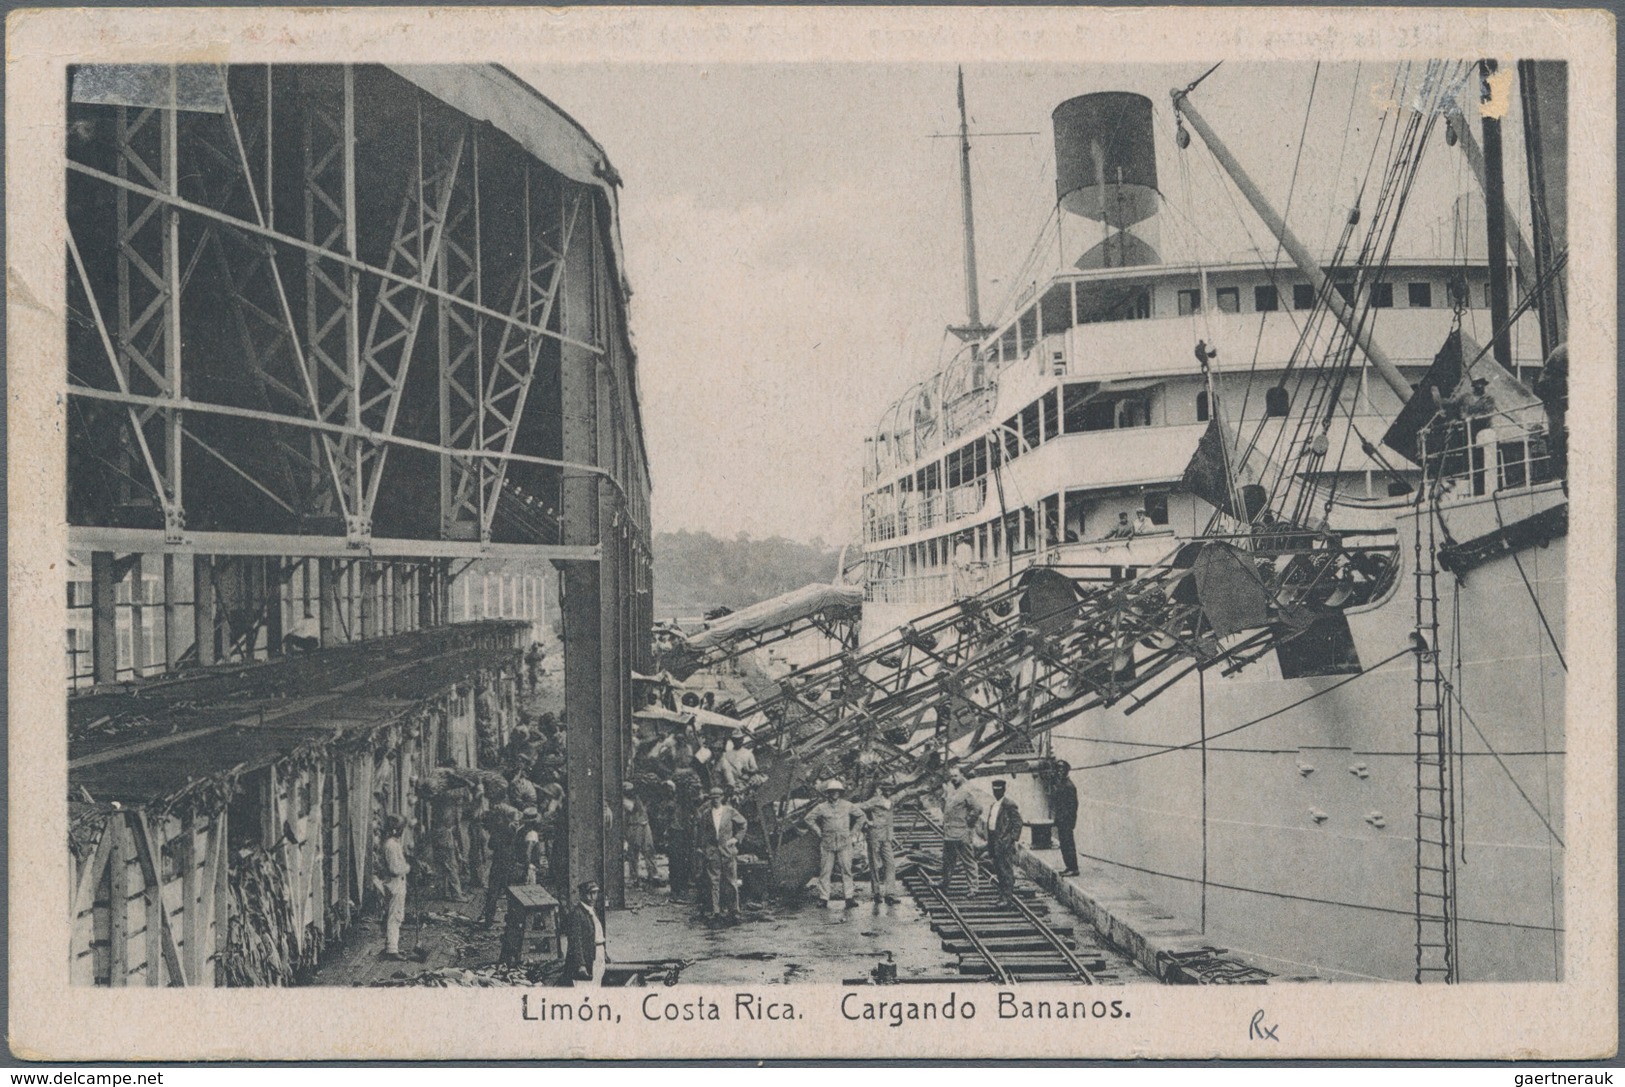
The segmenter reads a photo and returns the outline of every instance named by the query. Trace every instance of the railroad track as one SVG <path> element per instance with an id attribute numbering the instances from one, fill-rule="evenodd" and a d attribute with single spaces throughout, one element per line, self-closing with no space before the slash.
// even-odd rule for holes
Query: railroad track
<path id="1" fill-rule="evenodd" d="M 901 853 L 917 860 L 900 879 L 942 939 L 943 949 L 959 955 L 959 974 L 1006 984 L 1023 981 L 1069 981 L 1087 984 L 1122 982 L 1124 974 L 1140 974 L 1130 961 L 1094 939 L 1090 929 L 1080 935 L 1074 919 L 1056 909 L 1034 888 L 1018 880 L 1013 903 L 1001 903 L 992 868 L 981 860 L 957 874 L 946 891 L 937 885 L 943 842 L 941 827 L 923 812 L 899 813 L 896 835 Z"/>

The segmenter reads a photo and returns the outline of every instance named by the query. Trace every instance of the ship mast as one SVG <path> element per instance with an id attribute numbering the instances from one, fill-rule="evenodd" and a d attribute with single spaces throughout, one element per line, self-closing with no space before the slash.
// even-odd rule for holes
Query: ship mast
<path id="1" fill-rule="evenodd" d="M 1496 362 L 1509 373 L 1516 372 L 1511 356 L 1507 262 L 1507 228 L 1500 116 L 1489 110 L 1482 110 L 1482 148 L 1485 165 L 1486 243 L 1489 266 L 1489 282 L 1493 354 Z M 1486 59 L 1479 62 L 1483 101 L 1488 101 L 1491 91 L 1490 79 L 1497 71 L 1497 61 Z"/>
<path id="2" fill-rule="evenodd" d="M 958 70 L 957 96 L 960 119 L 960 164 L 963 218 L 963 236 L 967 324 L 970 329 L 979 329 L 982 324 L 980 316 L 975 244 L 970 157 L 971 144 L 969 138 L 963 72 L 962 65 Z"/>
<path id="3" fill-rule="evenodd" d="M 972 186 L 970 171 L 970 143 L 962 66 L 958 70 L 957 92 L 960 121 L 958 136 L 960 151 L 960 171 L 963 225 L 963 245 L 967 324 L 960 326 L 950 326 L 948 330 L 962 341 L 975 343 L 992 330 L 981 321 L 975 243 Z"/>

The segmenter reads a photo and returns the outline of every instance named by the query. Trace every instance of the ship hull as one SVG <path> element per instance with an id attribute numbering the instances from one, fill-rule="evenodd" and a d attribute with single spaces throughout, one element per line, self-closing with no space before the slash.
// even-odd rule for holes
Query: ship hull
<path id="1" fill-rule="evenodd" d="M 1285 679 L 1273 653 L 1228 677 L 1215 670 L 1185 678 L 1131 714 L 1132 700 L 1079 715 L 1051 732 L 1052 754 L 1071 763 L 1080 798 L 1077 845 L 1084 857 L 1218 945 L 1248 954 L 1283 976 L 1407 980 L 1416 976 L 1417 675 L 1414 549 L 1418 520 L 1409 510 L 1396 517 L 1403 568 L 1390 595 L 1347 616 L 1363 672 Z M 1438 574 L 1441 661 L 1453 700 L 1457 858 L 1458 976 L 1463 981 L 1553 980 L 1562 976 L 1564 667 L 1554 646 L 1562 646 L 1566 546 L 1562 538 L 1489 560 L 1457 579 Z M 1555 488 L 1522 499 L 1478 502 L 1446 510 L 1446 522 L 1459 540 L 1562 500 Z M 865 637 L 903 620 L 907 605 L 867 605 Z"/>

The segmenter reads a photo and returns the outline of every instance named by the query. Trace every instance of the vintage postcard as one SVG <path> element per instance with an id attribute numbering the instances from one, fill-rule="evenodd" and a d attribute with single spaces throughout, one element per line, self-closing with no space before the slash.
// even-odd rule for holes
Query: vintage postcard
<path id="1" fill-rule="evenodd" d="M 297 8 L 17 10 L 7 24 L 11 1046 L 48 1060 L 386 1058 L 1603 1058 L 1616 1050 L 1614 23 L 1604 11 L 1416 8 Z"/>

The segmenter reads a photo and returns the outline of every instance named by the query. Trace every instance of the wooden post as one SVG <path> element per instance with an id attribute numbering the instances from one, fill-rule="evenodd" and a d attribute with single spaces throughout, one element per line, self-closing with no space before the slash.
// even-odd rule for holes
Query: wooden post
<path id="1" fill-rule="evenodd" d="M 136 855 L 143 875 L 143 897 L 146 921 L 147 967 L 147 985 L 154 987 L 165 985 L 186 986 L 187 978 L 174 937 L 164 896 L 160 845 L 152 832 L 149 820 L 144 812 L 137 811 L 130 820 Z"/>
<path id="2" fill-rule="evenodd" d="M 201 665 L 213 665 L 216 661 L 216 616 L 214 586 L 212 574 L 212 557 L 207 555 L 193 555 L 193 621 L 197 663 Z"/>
<path id="3" fill-rule="evenodd" d="M 109 857 L 109 984 L 114 987 L 127 986 L 129 978 L 128 873 L 127 816 L 120 811 L 110 815 L 105 833 L 112 836 Z"/>
<path id="4" fill-rule="evenodd" d="M 1491 317 L 1491 339 L 1494 358 L 1508 373 L 1518 373 L 1511 356 L 1509 321 L 1506 208 L 1500 115 L 1486 109 L 1482 114 L 1482 152 L 1485 165 L 1484 180 L 1484 200 L 1486 211 L 1486 239 Z M 1480 74 L 1486 85 L 1498 66 L 1496 60 L 1480 60 Z"/>
<path id="5" fill-rule="evenodd" d="M 412 597 L 415 591 L 413 581 L 415 566 L 408 564 L 395 564 L 394 569 L 394 578 L 396 586 L 395 600 L 396 604 L 395 633 L 409 632 L 414 628 L 413 619 L 415 612 L 412 602 Z"/>
<path id="6" fill-rule="evenodd" d="M 206 850 L 201 857 L 197 845 L 197 830 L 194 817 L 188 816 L 182 820 L 182 833 L 184 837 L 184 848 L 182 852 L 183 872 L 182 887 L 183 891 L 182 936 L 185 952 L 186 976 L 191 983 L 198 984 L 203 974 L 206 959 L 202 945 L 200 918 L 201 910 L 200 865 Z"/>
<path id="7" fill-rule="evenodd" d="M 450 559 L 437 560 L 436 580 L 436 605 L 435 612 L 437 624 L 442 625 L 450 623 L 451 605 L 451 578 L 450 573 L 451 563 Z"/>
<path id="8" fill-rule="evenodd" d="M 417 607 L 419 628 L 429 628 L 439 625 L 434 611 L 438 597 L 438 564 L 425 564 L 416 567 L 416 576 L 418 592 Z"/>
<path id="9" fill-rule="evenodd" d="M 338 617 L 339 603 L 339 576 L 333 559 L 323 558 L 317 560 L 318 626 L 320 641 L 324 648 L 338 644 L 340 637 Z"/>
<path id="10" fill-rule="evenodd" d="M 166 671 L 175 671 L 182 650 L 179 618 L 178 591 L 174 555 L 167 553 L 163 557 L 163 619 Z"/>
<path id="11" fill-rule="evenodd" d="M 604 866 L 599 880 L 606 901 L 611 908 L 623 908 L 625 903 L 621 793 L 622 766 L 621 738 L 623 711 L 623 678 L 625 674 L 624 572 L 621 561 L 623 511 L 617 490 L 605 481 L 597 486 L 600 557 L 598 568 L 600 595 L 601 712 L 599 718 L 598 757 L 602 773 Z M 621 422 L 612 367 L 601 362 L 596 368 L 599 437 L 598 464 L 616 465 L 616 447 Z"/>
<path id="12" fill-rule="evenodd" d="M 361 562 L 357 558 L 345 563 L 345 568 L 341 574 L 339 599 L 341 616 L 345 617 L 345 642 L 359 642 L 361 638 L 361 599 L 356 592 L 356 587 L 361 579 Z"/>
<path id="13" fill-rule="evenodd" d="M 116 598 L 113 570 L 115 557 L 109 552 L 92 552 L 91 589 L 93 679 L 96 684 L 116 682 L 117 674 Z"/>
<path id="14" fill-rule="evenodd" d="M 278 556 L 266 557 L 263 563 L 263 580 L 265 599 L 266 657 L 275 657 L 284 653 L 283 638 L 286 633 L 284 595 L 284 567 L 282 558 Z"/>
<path id="15" fill-rule="evenodd" d="M 131 656 L 132 676 L 138 680 L 144 677 L 149 660 L 148 648 L 144 642 L 145 615 L 143 570 L 142 555 L 131 555 L 128 573 L 130 600 Z"/>
<path id="16" fill-rule="evenodd" d="M 228 833 L 228 815 L 224 808 L 216 814 L 214 821 L 214 839 L 212 853 L 212 889 L 211 900 L 214 923 L 214 948 L 218 948 L 225 939 L 229 930 L 230 904 Z M 219 956 L 215 954 L 217 985 L 221 980 L 219 976 Z"/>
<path id="17" fill-rule="evenodd" d="M 356 567 L 359 582 L 358 589 L 360 597 L 360 637 L 365 640 L 377 637 L 377 619 L 378 603 L 377 599 L 378 577 L 370 560 L 362 560 Z"/>
<path id="18" fill-rule="evenodd" d="M 561 562 L 564 651 L 564 709 L 567 726 L 565 759 L 570 789 L 566 875 L 559 888 L 566 894 L 576 882 L 591 877 L 603 883 L 607 870 L 603 809 L 607 795 L 602 764 L 603 698 L 604 691 L 603 600 L 598 562 Z M 563 460 L 599 464 L 598 353 L 565 341 L 560 348 L 563 433 Z M 582 223 L 566 253 L 559 304 L 564 333 L 578 343 L 601 343 L 593 293 L 595 230 Z M 562 543 L 593 545 L 600 543 L 601 481 L 596 475 L 565 469 L 562 481 Z"/>
<path id="19" fill-rule="evenodd" d="M 396 601 L 395 568 L 393 563 L 387 562 L 379 566 L 375 575 L 377 579 L 379 609 L 378 613 L 377 632 L 379 636 L 387 636 L 395 633 L 395 607 Z"/>

